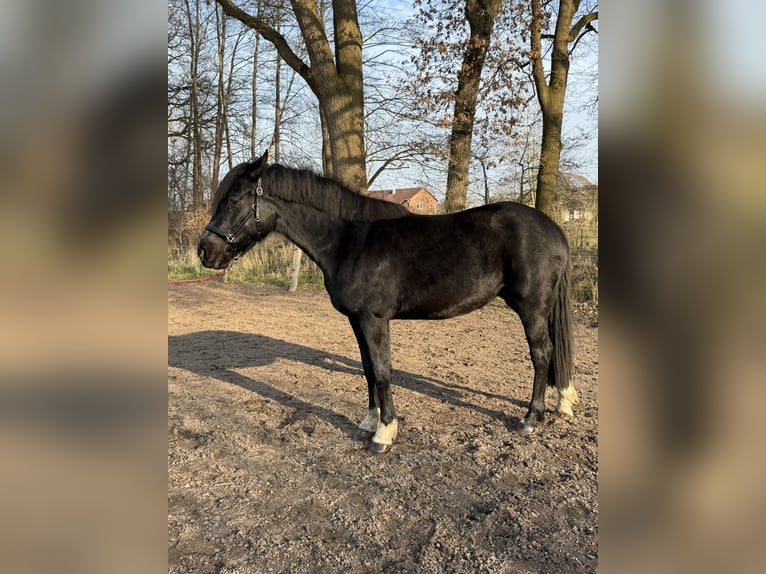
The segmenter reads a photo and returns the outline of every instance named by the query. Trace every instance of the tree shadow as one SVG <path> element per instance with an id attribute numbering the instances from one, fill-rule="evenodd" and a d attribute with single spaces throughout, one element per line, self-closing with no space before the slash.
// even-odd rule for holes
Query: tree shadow
<path id="1" fill-rule="evenodd" d="M 324 368 L 331 372 L 363 377 L 362 362 L 344 356 L 258 334 L 218 330 L 168 336 L 168 364 L 207 377 L 212 377 L 226 383 L 235 385 L 292 408 L 308 410 L 353 438 L 360 436 L 356 423 L 344 415 L 303 400 L 265 382 L 256 380 L 238 373 L 237 369 L 254 368 L 269 365 L 280 359 L 293 360 L 311 366 Z M 462 408 L 470 409 L 514 426 L 519 417 L 510 417 L 507 413 L 475 404 L 464 398 L 466 393 L 480 394 L 490 398 L 503 400 L 525 409 L 527 403 L 514 399 L 400 370 L 392 370 L 394 385 Z M 367 407 L 365 402 L 360 411 Z"/>

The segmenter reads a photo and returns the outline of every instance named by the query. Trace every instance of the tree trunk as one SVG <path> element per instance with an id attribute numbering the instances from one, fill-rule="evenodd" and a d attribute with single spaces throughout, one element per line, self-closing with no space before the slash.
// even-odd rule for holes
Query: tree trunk
<path id="1" fill-rule="evenodd" d="M 291 0 L 303 36 L 311 63 L 312 75 L 315 79 L 315 85 L 312 89 L 318 98 L 320 108 L 323 112 L 330 139 L 330 147 L 334 177 L 353 190 L 361 193 L 367 190 L 364 132 L 364 108 L 362 54 L 362 37 L 359 27 L 355 0 L 332 0 L 335 55 L 334 59 L 315 0 Z"/>
<path id="2" fill-rule="evenodd" d="M 200 23 L 199 4 L 195 2 L 195 10 L 193 14 L 188 0 L 185 1 L 190 43 L 190 97 L 189 101 L 190 111 L 190 130 L 192 169 L 192 209 L 199 208 L 203 202 L 202 165 L 202 141 L 198 67 L 201 48 L 200 43 Z"/>
<path id="3" fill-rule="evenodd" d="M 280 141 L 282 114 L 281 99 L 281 58 L 277 57 L 274 81 L 275 85 L 274 123 L 273 140 L 273 149 L 274 147 L 273 159 L 275 163 L 279 163 L 280 159 Z M 282 15 L 282 1 L 279 0 L 276 7 L 276 21 L 277 31 L 281 31 Z"/>
<path id="4" fill-rule="evenodd" d="M 233 92 L 233 82 L 235 75 L 235 67 L 237 54 L 239 45 L 245 34 L 244 26 L 239 32 L 230 56 L 228 75 L 224 103 L 224 124 L 226 147 L 226 152 L 227 166 L 230 171 L 233 167 L 233 158 L 229 117 L 229 105 L 231 101 Z"/>
<path id="5" fill-rule="evenodd" d="M 537 178 L 535 207 L 548 215 L 555 220 L 559 220 L 557 189 L 560 159 L 562 148 L 561 137 L 563 110 L 563 101 L 561 105 L 562 112 L 547 110 L 543 110 L 543 128 L 539 167 Z"/>
<path id="6" fill-rule="evenodd" d="M 539 170 L 537 176 L 537 183 L 535 207 L 556 220 L 559 215 L 557 207 L 557 184 L 562 146 L 561 138 L 564 106 L 570 60 L 569 44 L 576 44 L 579 39 L 590 27 L 591 22 L 598 18 L 598 13 L 594 12 L 584 15 L 573 26 L 572 22 L 580 4 L 580 0 L 559 0 L 551 54 L 550 79 L 546 81 L 543 63 L 542 34 L 543 13 L 540 0 L 532 0 L 531 48 L 532 52 L 532 73 L 537 97 L 542 111 L 543 125 Z"/>
<path id="7" fill-rule="evenodd" d="M 214 7 L 216 18 L 217 48 L 217 82 L 215 127 L 212 163 L 212 170 L 210 182 L 210 196 L 213 196 L 217 187 L 223 146 L 225 116 L 226 112 L 225 99 L 225 57 L 226 35 L 226 14 Z"/>
<path id="8" fill-rule="evenodd" d="M 256 125 L 257 127 L 257 74 L 259 59 L 259 53 L 260 35 L 256 34 L 254 45 L 253 62 L 253 71 L 251 88 L 252 98 L 252 112 L 251 119 L 250 144 L 251 158 L 254 159 L 257 157 L 258 150 L 256 150 L 257 140 Z M 260 11 L 260 1 L 258 5 Z"/>
<path id="9" fill-rule="evenodd" d="M 299 58 L 281 34 L 259 18 L 245 13 L 229 0 L 216 0 L 230 16 L 257 30 L 259 34 L 275 46 L 281 58 L 303 78 L 317 98 L 330 137 L 333 171 L 336 178 L 354 191 L 363 192 L 367 190 L 366 169 L 366 153 L 364 141 L 364 110 L 362 52 L 362 40 L 355 0 L 333 0 L 334 55 L 325 31 L 324 21 L 315 0 L 290 0 L 299 25 L 310 63 L 310 67 Z"/>
<path id="10" fill-rule="evenodd" d="M 363 129 L 364 123 L 363 113 L 359 109 L 359 104 L 354 103 L 354 98 L 347 94 L 339 94 L 328 97 L 325 107 L 326 127 L 329 136 L 332 172 L 339 181 L 355 192 L 363 193 L 367 191 L 367 180 Z"/>
<path id="11" fill-rule="evenodd" d="M 330 139 L 329 132 L 327 128 L 327 123 L 325 119 L 325 114 L 320 108 L 320 120 L 322 135 L 322 162 L 323 172 L 326 177 L 333 177 L 332 155 L 330 145 Z"/>
<path id="12" fill-rule="evenodd" d="M 445 209 L 447 213 L 465 209 L 467 195 L 468 177 L 471 155 L 471 146 L 477 99 L 483 66 L 489 46 L 495 19 L 502 5 L 502 0 L 466 0 L 466 15 L 470 28 L 470 34 L 462 66 L 458 76 L 458 86 L 456 91 L 451 135 L 449 145 L 448 174 L 445 201 Z"/>

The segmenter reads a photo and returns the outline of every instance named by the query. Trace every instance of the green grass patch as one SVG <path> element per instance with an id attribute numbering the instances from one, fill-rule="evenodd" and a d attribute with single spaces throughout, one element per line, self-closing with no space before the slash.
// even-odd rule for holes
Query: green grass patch
<path id="1" fill-rule="evenodd" d="M 198 266 L 190 265 L 168 265 L 168 279 L 177 280 L 181 280 L 203 278 L 211 275 L 215 273 L 215 271 Z"/>

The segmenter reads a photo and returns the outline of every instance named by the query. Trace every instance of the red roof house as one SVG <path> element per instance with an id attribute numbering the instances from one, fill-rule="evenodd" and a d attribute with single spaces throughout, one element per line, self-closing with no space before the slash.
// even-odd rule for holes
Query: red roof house
<path id="1" fill-rule="evenodd" d="M 438 207 L 437 199 L 423 187 L 415 187 L 411 188 L 401 188 L 382 190 L 377 190 L 368 192 L 369 197 L 401 204 L 414 213 L 423 214 L 433 214 L 437 213 Z"/>

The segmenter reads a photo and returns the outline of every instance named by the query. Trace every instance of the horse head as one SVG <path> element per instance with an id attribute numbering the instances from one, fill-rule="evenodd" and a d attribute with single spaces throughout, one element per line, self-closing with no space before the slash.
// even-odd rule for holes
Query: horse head
<path id="1" fill-rule="evenodd" d="M 246 252 L 271 232 L 275 228 L 276 215 L 263 199 L 263 189 L 261 185 L 261 178 L 265 170 L 268 157 L 268 150 L 261 158 L 235 166 L 223 179 L 219 185 L 212 202 L 212 217 L 205 227 L 198 244 L 198 253 L 200 260 L 205 267 L 219 269 L 227 268 L 231 262 Z"/>

